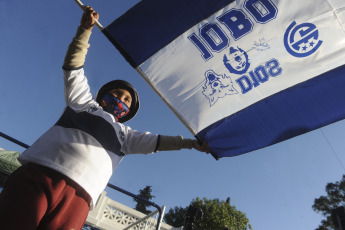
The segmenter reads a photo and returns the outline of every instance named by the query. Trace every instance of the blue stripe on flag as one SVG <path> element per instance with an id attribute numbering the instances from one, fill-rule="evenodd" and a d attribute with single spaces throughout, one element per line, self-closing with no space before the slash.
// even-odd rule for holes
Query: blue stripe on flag
<path id="1" fill-rule="evenodd" d="M 159 50 L 168 44 L 191 27 L 197 24 L 202 20 L 208 17 L 225 6 L 235 1 L 233 0 L 201 1 L 199 0 L 176 0 L 172 1 L 156 0 L 143 0 L 136 5 L 119 18 L 117 19 L 102 31 L 121 53 L 131 65 L 135 68 Z"/>
<path id="2" fill-rule="evenodd" d="M 198 137 L 207 141 L 216 156 L 221 157 L 235 156 L 268 146 L 335 122 L 345 118 L 345 64 L 324 74 L 285 90 L 272 96 L 260 101 L 253 105 L 213 124 L 198 133 Z"/>

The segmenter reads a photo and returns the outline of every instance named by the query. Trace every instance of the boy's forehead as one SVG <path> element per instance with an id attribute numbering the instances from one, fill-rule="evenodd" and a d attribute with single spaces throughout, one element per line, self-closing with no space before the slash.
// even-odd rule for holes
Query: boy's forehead
<path id="1" fill-rule="evenodd" d="M 115 88 L 109 91 L 110 92 L 121 92 L 126 94 L 131 97 L 132 97 L 130 93 L 127 89 L 121 88 Z"/>

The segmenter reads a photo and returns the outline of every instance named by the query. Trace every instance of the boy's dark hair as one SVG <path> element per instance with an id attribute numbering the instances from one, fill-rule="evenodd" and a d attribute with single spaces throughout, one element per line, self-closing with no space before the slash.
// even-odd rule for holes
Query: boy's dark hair
<path id="1" fill-rule="evenodd" d="M 131 95 L 132 99 L 131 105 L 130 108 L 130 112 L 124 117 L 118 119 L 119 123 L 123 123 L 129 120 L 135 116 L 138 111 L 140 106 L 139 99 L 137 92 L 133 86 L 129 83 L 127 81 L 121 80 L 114 80 L 109 82 L 102 86 L 98 92 L 96 97 L 96 101 L 101 105 L 101 101 L 105 94 L 111 90 L 113 89 L 117 89 L 118 88 L 127 90 Z"/>

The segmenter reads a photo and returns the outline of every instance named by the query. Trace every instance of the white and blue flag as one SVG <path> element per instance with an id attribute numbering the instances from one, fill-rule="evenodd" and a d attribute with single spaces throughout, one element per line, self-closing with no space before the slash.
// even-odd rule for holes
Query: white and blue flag
<path id="1" fill-rule="evenodd" d="M 198 138 L 208 142 L 215 158 L 239 155 L 274 144 L 345 118 L 345 0 L 178 0 L 143 0 L 104 29 L 104 33 L 128 61 L 157 93 L 192 133 Z"/>

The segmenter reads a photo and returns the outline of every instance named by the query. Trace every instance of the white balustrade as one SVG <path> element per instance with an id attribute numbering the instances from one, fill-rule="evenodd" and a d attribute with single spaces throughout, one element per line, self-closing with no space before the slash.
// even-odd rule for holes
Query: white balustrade
<path id="1" fill-rule="evenodd" d="M 88 225 L 96 227 L 100 229 L 109 230 L 121 230 L 125 229 L 138 230 L 156 230 L 157 220 L 159 215 L 158 210 L 152 214 L 146 215 L 134 209 L 128 207 L 122 204 L 112 200 L 106 196 L 106 192 L 104 191 L 98 200 L 96 205 L 92 211 L 90 211 L 86 221 Z M 161 223 L 160 230 L 172 230 L 177 229 L 165 223 Z M 138 221 L 139 220 L 141 221 L 130 228 L 127 227 Z M 164 206 L 162 210 L 166 209 Z M 164 216 L 164 210 L 162 214 Z"/>

